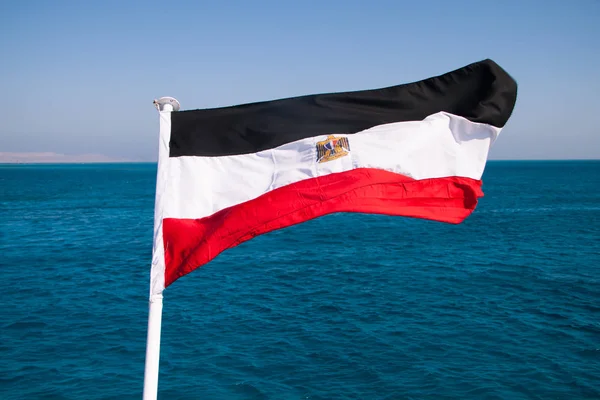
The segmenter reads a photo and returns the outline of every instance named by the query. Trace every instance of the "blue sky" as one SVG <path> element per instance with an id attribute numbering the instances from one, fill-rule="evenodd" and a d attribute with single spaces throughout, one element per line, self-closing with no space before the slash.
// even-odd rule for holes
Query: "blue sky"
<path id="1" fill-rule="evenodd" d="M 166 95 L 177 97 L 185 109 L 213 107 L 306 94 L 374 88 L 414 81 L 437 75 L 485 58 L 492 58 L 511 74 L 519 83 L 519 96 L 514 114 L 492 149 L 491 158 L 512 159 L 600 158 L 600 0 L 546 1 L 296 1 L 110 1 L 0 1 L 0 152 L 53 152 L 71 154 L 94 153 L 140 160 L 156 160 L 158 120 L 151 100 Z"/>

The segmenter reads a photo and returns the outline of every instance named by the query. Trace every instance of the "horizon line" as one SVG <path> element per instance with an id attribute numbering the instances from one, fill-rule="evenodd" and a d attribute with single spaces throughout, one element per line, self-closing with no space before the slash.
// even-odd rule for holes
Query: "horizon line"
<path id="1" fill-rule="evenodd" d="M 0 166 L 11 165 L 80 165 L 85 164 L 89 165 L 116 164 L 157 164 L 158 160 L 150 161 L 120 161 L 117 160 L 113 161 L 64 161 L 46 162 L 42 161 L 36 162 L 37 161 L 17 162 L 0 162 Z M 487 162 L 512 162 L 516 161 L 533 162 L 537 161 L 542 162 L 554 161 L 558 162 L 565 161 L 600 161 L 600 158 L 546 158 L 523 158 L 507 159 L 504 158 L 500 159 L 488 159 Z"/>

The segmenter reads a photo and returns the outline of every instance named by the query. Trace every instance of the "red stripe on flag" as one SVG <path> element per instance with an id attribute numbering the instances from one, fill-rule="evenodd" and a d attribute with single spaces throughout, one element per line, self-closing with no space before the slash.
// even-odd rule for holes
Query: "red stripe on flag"
<path id="1" fill-rule="evenodd" d="M 460 223 L 475 210 L 478 197 L 482 196 L 481 181 L 462 177 L 452 177 L 416 180 L 406 176 L 378 169 L 361 168 L 345 172 L 331 174 L 294 183 L 271 191 L 255 199 L 221 210 L 210 216 L 199 219 L 184 219 L 166 218 L 163 222 L 163 233 L 165 253 L 165 288 L 178 279 L 210 261 L 222 252 L 256 236 L 335 212 L 355 212 L 383 214 L 427 219 L 450 223 Z"/>

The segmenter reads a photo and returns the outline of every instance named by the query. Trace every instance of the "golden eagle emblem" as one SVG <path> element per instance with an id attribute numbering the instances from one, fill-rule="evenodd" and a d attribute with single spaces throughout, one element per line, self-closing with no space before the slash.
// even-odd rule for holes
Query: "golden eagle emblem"
<path id="1" fill-rule="evenodd" d="M 317 148 L 317 162 L 320 163 L 331 161 L 345 156 L 349 154 L 350 149 L 349 142 L 347 137 L 336 137 L 333 135 L 329 135 L 325 140 L 317 142 L 316 146 Z"/>

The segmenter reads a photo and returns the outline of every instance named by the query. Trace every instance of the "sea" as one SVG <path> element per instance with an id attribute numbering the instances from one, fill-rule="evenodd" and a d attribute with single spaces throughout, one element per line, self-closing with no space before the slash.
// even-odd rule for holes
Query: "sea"
<path id="1" fill-rule="evenodd" d="M 212 262 L 175 282 L 165 291 L 159 385 L 159 399 L 600 399 L 600 161 L 489 161 L 483 177 L 485 194 L 474 213 L 460 225 L 406 218 L 363 214 L 333 214 L 261 236 L 222 253 Z M 79 164 L 75 165 L 0 165 L 0 399 L 140 399 L 143 387 L 156 164 Z"/>

